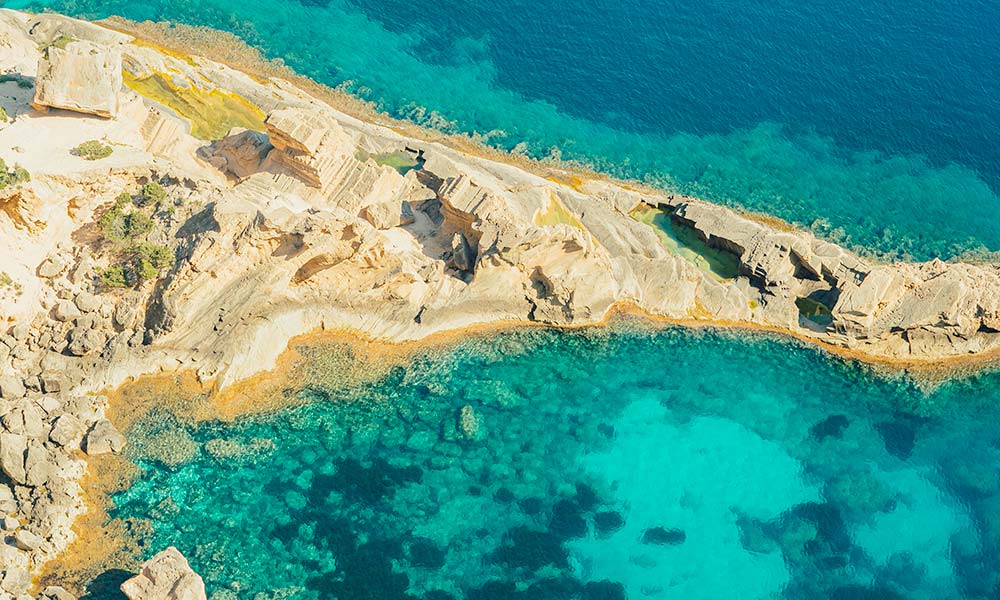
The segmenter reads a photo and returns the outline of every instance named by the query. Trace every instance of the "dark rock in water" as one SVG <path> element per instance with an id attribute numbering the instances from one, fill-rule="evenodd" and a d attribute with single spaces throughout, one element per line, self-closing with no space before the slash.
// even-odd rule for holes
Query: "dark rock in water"
<path id="1" fill-rule="evenodd" d="M 809 430 L 810 436 L 819 441 L 823 441 L 826 437 L 842 438 L 843 431 L 850 425 L 850 421 L 846 415 L 840 414 L 834 414 L 813 425 Z"/>
<path id="2" fill-rule="evenodd" d="M 869 588 L 858 585 L 851 585 L 838 588 L 833 591 L 830 596 L 830 600 L 905 600 L 905 597 L 893 591 L 883 588 Z"/>
<path id="3" fill-rule="evenodd" d="M 772 536 L 774 527 L 770 527 L 761 521 L 739 513 L 736 523 L 739 531 L 741 545 L 749 552 L 759 554 L 766 554 L 778 548 L 778 544 Z"/>
<path id="4" fill-rule="evenodd" d="M 824 557 L 819 561 L 821 568 L 828 570 L 837 570 L 846 567 L 849 563 L 848 557 L 843 555 L 833 555 Z"/>
<path id="5" fill-rule="evenodd" d="M 563 568 L 568 567 L 568 552 L 562 545 L 562 538 L 548 531 L 534 531 L 520 525 L 508 531 L 504 536 L 503 543 L 492 555 L 493 561 L 511 568 L 526 568 L 533 571 L 547 565 L 552 565 Z"/>
<path id="6" fill-rule="evenodd" d="M 846 553 L 851 549 L 852 543 L 841 514 L 837 507 L 829 503 L 808 502 L 794 506 L 782 520 L 785 530 L 795 532 L 794 522 L 797 518 L 813 522 L 817 529 L 816 540 L 820 542 L 831 551 L 835 553 Z"/>
<path id="7" fill-rule="evenodd" d="M 454 595 L 442 590 L 432 590 L 425 593 L 422 600 L 456 600 Z"/>
<path id="8" fill-rule="evenodd" d="M 678 545 L 684 543 L 686 539 L 685 531 L 675 528 L 653 527 L 644 531 L 641 542 L 645 544 L 662 545 Z"/>
<path id="9" fill-rule="evenodd" d="M 491 581 L 478 588 L 471 589 L 466 592 L 466 600 L 511 600 L 520 599 L 521 595 L 517 590 L 514 582 L 495 581 Z"/>
<path id="10" fill-rule="evenodd" d="M 584 483 L 576 483 L 576 494 L 574 498 L 575 501 L 582 511 L 588 512 L 594 509 L 599 504 L 599 499 L 594 489 L 590 486 Z"/>
<path id="11" fill-rule="evenodd" d="M 891 454 L 902 460 L 908 459 L 912 452 L 915 444 L 916 429 L 914 423 L 903 420 L 897 420 L 878 423 L 874 426 L 881 436 L 886 450 Z"/>
<path id="12" fill-rule="evenodd" d="M 583 537 L 587 532 L 587 525 L 585 520 L 581 515 L 580 507 L 573 501 L 563 500 L 556 503 L 553 509 L 553 514 L 550 520 L 549 529 L 555 534 L 565 539 Z"/>
<path id="13" fill-rule="evenodd" d="M 471 496 L 475 496 L 477 497 L 482 495 L 482 489 L 478 486 L 471 486 L 468 488 L 468 492 Z"/>
<path id="14" fill-rule="evenodd" d="M 560 578 L 548 578 L 542 579 L 533 583 L 523 592 L 522 596 L 523 600 L 575 600 L 581 594 L 583 587 L 578 580 L 567 577 Z"/>
<path id="15" fill-rule="evenodd" d="M 585 585 L 581 596 L 582 600 L 625 600 L 627 598 L 623 584 L 606 580 L 596 582 L 590 582 Z"/>
<path id="16" fill-rule="evenodd" d="M 417 567 L 434 568 L 441 568 L 445 563 L 446 552 L 442 549 L 436 546 L 432 540 L 426 538 L 416 537 L 409 545 L 409 559 L 411 564 Z"/>
<path id="17" fill-rule="evenodd" d="M 402 556 L 401 544 L 396 540 L 377 540 L 358 546 L 355 550 L 337 554 L 337 574 L 330 573 L 309 579 L 306 585 L 311 589 L 318 591 L 322 597 L 335 597 L 339 600 L 369 600 L 375 598 L 390 600 L 417 600 L 406 591 L 409 587 L 409 578 L 404 574 L 394 572 L 392 560 Z"/>
<path id="18" fill-rule="evenodd" d="M 290 543 L 297 538 L 301 523 L 297 521 L 293 521 L 288 523 L 276 525 L 271 531 L 270 536 L 286 544 Z"/>
<path id="19" fill-rule="evenodd" d="M 495 492 L 493 497 L 496 501 L 504 504 L 508 504 L 512 502 L 516 499 L 515 495 L 507 488 L 502 487 Z"/>
<path id="20" fill-rule="evenodd" d="M 524 514 L 529 515 L 534 515 L 540 513 L 544 506 L 542 499 L 534 497 L 528 498 L 519 501 L 518 504 Z"/>
<path id="21" fill-rule="evenodd" d="M 357 535 L 351 522 L 345 518 L 331 517 L 317 511 L 319 517 L 315 529 L 315 542 L 318 547 L 333 551 L 342 552 L 346 549 L 353 549 L 357 544 Z"/>
<path id="22" fill-rule="evenodd" d="M 596 530 L 599 535 L 608 535 L 622 528 L 625 523 L 624 519 L 621 514 L 615 511 L 604 511 L 594 514 L 594 525 Z"/>
<path id="23" fill-rule="evenodd" d="M 600 433 L 609 439 L 614 439 L 616 431 L 614 426 L 609 424 L 602 424 L 597 425 L 598 432 Z"/>
<path id="24" fill-rule="evenodd" d="M 314 479 L 312 495 L 324 492 L 323 497 L 327 496 L 331 490 L 338 490 L 349 500 L 369 504 L 374 504 L 392 498 L 397 487 L 405 484 L 418 482 L 422 479 L 423 471 L 415 465 L 403 467 L 394 467 L 382 458 L 374 458 L 370 467 L 353 458 L 347 458 L 337 463 L 335 475 L 319 475 Z"/>

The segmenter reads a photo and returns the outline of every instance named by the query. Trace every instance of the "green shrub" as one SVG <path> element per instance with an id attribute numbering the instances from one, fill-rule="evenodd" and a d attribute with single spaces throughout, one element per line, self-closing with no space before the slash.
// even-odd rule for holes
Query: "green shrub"
<path id="1" fill-rule="evenodd" d="M 160 245 L 156 245 L 146 242 L 142 242 L 129 248 L 128 252 L 137 264 L 147 265 L 158 273 L 159 270 L 171 267 L 174 263 L 174 255 L 170 248 Z M 143 277 L 144 280 L 150 277 Z"/>
<path id="2" fill-rule="evenodd" d="M 140 242 L 126 249 L 122 256 L 124 260 L 120 263 L 102 271 L 99 276 L 102 283 L 106 288 L 112 289 L 132 286 L 143 281 L 158 278 L 163 270 L 173 267 L 174 261 L 174 255 L 170 248 L 145 242 Z"/>
<path id="3" fill-rule="evenodd" d="M 6 123 L 9 122 L 9 117 L 7 113 L 3 107 L 0 107 L 0 122 Z"/>
<path id="4" fill-rule="evenodd" d="M 102 232 L 108 239 L 117 242 L 133 241 L 146 235 L 153 230 L 154 223 L 149 216 L 139 211 L 133 211 L 129 213 L 124 213 L 121 207 L 116 205 L 100 217 L 99 226 Z"/>
<path id="5" fill-rule="evenodd" d="M 0 158 L 0 190 L 12 185 L 16 185 L 30 180 L 30 176 L 27 170 L 17 165 L 9 169 L 4 161 Z"/>
<path id="6" fill-rule="evenodd" d="M 134 200 L 137 206 L 143 207 L 152 205 L 155 206 L 165 201 L 167 196 L 166 191 L 160 184 L 151 181 L 143 186 L 139 195 Z"/>
<path id="7" fill-rule="evenodd" d="M 111 155 L 113 151 L 111 146 L 104 144 L 97 140 L 90 140 L 80 144 L 72 150 L 73 154 L 87 160 L 99 160 L 107 157 Z"/>
<path id="8" fill-rule="evenodd" d="M 73 37 L 64 33 L 60 33 L 51 43 L 50 45 L 60 49 L 65 49 L 69 43 L 70 43 L 76 40 Z"/>
<path id="9" fill-rule="evenodd" d="M 108 288 L 121 288 L 126 287 L 129 283 L 125 270 L 122 265 L 114 265 L 104 270 L 100 273 L 99 278 L 103 285 Z"/>

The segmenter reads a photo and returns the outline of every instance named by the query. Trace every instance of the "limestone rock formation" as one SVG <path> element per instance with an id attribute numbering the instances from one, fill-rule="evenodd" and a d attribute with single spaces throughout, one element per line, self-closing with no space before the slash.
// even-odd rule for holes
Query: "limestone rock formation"
<path id="1" fill-rule="evenodd" d="M 207 600 L 202 578 L 191 569 L 187 561 L 177 549 L 171 546 L 157 554 L 143 564 L 139 574 L 121 584 L 121 591 L 131 600 Z"/>
<path id="2" fill-rule="evenodd" d="M 879 359 L 927 361 L 974 355 L 1000 349 L 1000 265 L 958 263 L 880 264 L 801 231 L 692 198 L 640 190 L 584 174 L 570 186 L 545 164 L 527 170 L 358 120 L 327 105 L 288 80 L 253 77 L 200 57 L 180 58 L 100 27 L 53 15 L 28 15 L 0 9 L 0 72 L 39 73 L 35 105 L 117 117 L 113 119 L 19 118 L 30 111 L 28 93 L 3 99 L 13 118 L 0 129 L 0 158 L 31 167 L 31 179 L 0 200 L 0 253 L 9 282 L 0 302 L 0 400 L 0 507 L 7 544 L 0 544 L 0 595 L 24 595 L 39 567 L 70 544 L 73 520 L 84 510 L 79 483 L 90 455 L 121 451 L 127 440 L 105 416 L 106 399 L 99 393 L 143 373 L 189 370 L 220 389 L 272 367 L 291 337 L 317 329 L 348 329 L 391 341 L 419 340 L 436 333 L 503 321 L 579 326 L 601 322 L 617 304 L 667 319 L 768 327 Z M 254 104 L 267 118 L 260 131 L 236 129 L 210 145 L 189 135 L 192 123 L 120 84 L 122 60 L 134 77 L 173 72 Z M 129 202 L 121 210 L 141 212 L 153 228 L 138 241 L 163 248 L 170 264 L 124 282 L 105 276 L 122 267 L 121 245 L 100 239 L 102 217 L 153 181 L 166 189 L 162 206 L 144 208 Z M 204 598 L 204 587 L 175 550 L 152 559 L 123 589 L 133 598 Z M 96 163 L 53 159 L 53 153 L 95 137 L 114 144 L 114 155 Z M 472 442 L 481 434 L 475 411 L 463 409 L 450 426 Z M 659 225 L 635 217 L 656 210 Z M 64 599 L 54 588 L 42 596 Z"/>
<path id="3" fill-rule="evenodd" d="M 51 108 L 63 109 L 106 117 L 114 117 L 118 114 L 119 96 L 122 86 L 122 54 L 120 48 L 103 46 L 92 42 L 80 40 L 66 41 L 64 37 L 48 46 L 39 60 L 35 84 L 35 94 L 32 104 L 38 110 L 45 111 Z"/>

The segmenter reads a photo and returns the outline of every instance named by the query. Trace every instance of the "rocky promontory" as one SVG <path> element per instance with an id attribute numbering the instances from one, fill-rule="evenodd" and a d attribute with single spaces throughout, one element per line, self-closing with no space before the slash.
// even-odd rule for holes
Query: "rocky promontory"
<path id="1" fill-rule="evenodd" d="M 27 598 L 34 575 L 75 538 L 70 526 L 85 509 L 80 486 L 88 455 L 119 452 L 127 441 L 104 416 L 106 399 L 95 393 L 145 373 L 191 370 L 220 389 L 272 368 L 291 337 L 318 329 L 346 331 L 385 341 L 409 341 L 489 323 L 599 324 L 619 306 L 671 321 L 768 328 L 874 360 L 913 364 L 988 355 L 1000 346 L 1000 266 L 954 262 L 880 264 L 787 225 L 684 196 L 665 194 L 541 163 L 528 168 L 401 133 L 346 114 L 285 78 L 254 76 L 204 58 L 169 50 L 101 26 L 62 17 L 0 10 L 0 496 L 4 544 L 0 544 L 0 598 Z M 133 599 L 205 597 L 203 586 L 174 549 L 155 557 L 122 589 Z M 33 590 L 37 597 L 65 599 L 69 592 L 55 587 Z"/>

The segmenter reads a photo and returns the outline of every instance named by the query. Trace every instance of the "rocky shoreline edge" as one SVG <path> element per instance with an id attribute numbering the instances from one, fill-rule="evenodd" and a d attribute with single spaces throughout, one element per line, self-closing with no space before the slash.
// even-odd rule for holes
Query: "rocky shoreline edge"
<path id="1" fill-rule="evenodd" d="M 962 363 L 994 356 L 1000 346 L 1000 269 L 996 264 L 932 263 L 876 264 L 812 235 L 688 197 L 665 194 L 582 173 L 527 170 L 484 151 L 476 153 L 358 119 L 336 109 L 296 80 L 251 75 L 198 56 L 183 54 L 114 30 L 65 17 L 0 10 L 0 257 L 0 314 L 9 324 L 0 336 L 0 506 L 5 544 L 0 545 L 0 598 L 31 598 L 32 576 L 76 538 L 71 526 L 86 509 L 80 484 L 90 456 L 122 451 L 126 439 L 105 416 L 108 401 L 100 392 L 146 373 L 190 371 L 219 391 L 273 368 L 291 338 L 316 329 L 359 332 L 374 339 L 401 342 L 491 325 L 526 322 L 569 328 L 599 324 L 620 307 L 678 324 L 716 324 L 782 332 L 855 358 L 903 366 Z M 151 559 L 123 589 L 130 598 L 204 598 L 204 586 L 179 554 L 168 549 Z M 56 586 L 35 591 L 35 597 L 66 599 L 72 594 Z"/>

